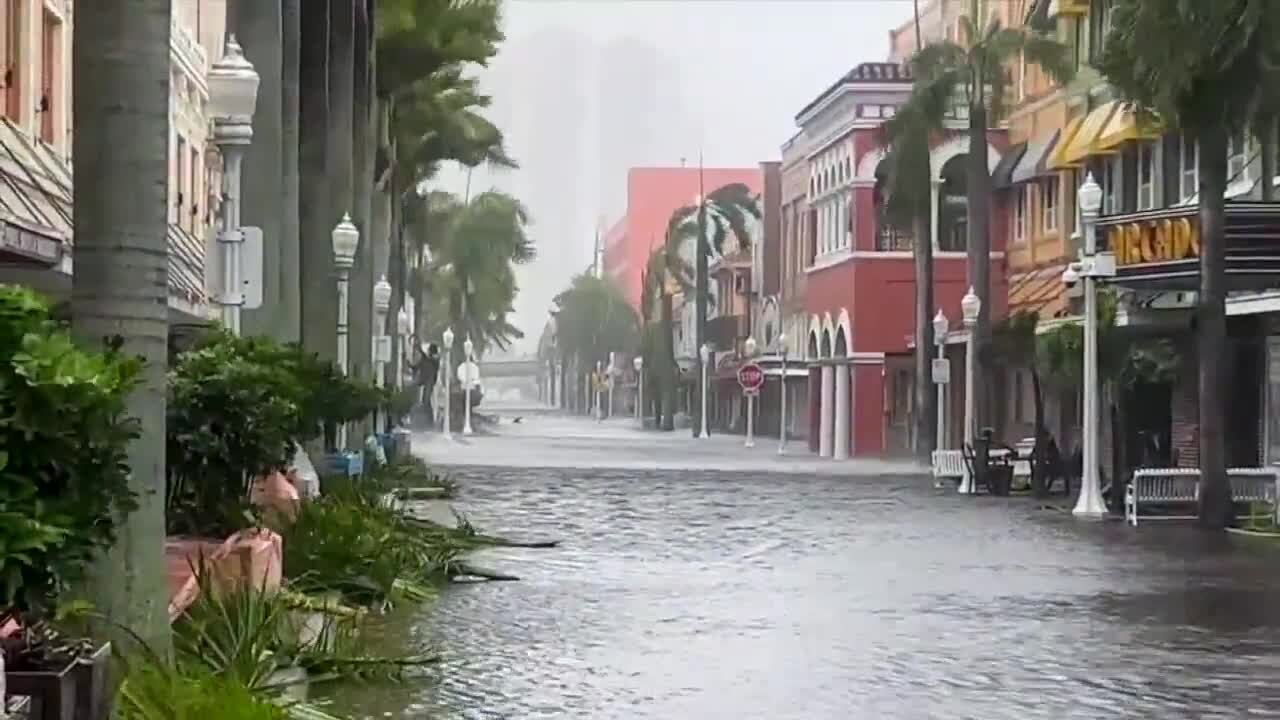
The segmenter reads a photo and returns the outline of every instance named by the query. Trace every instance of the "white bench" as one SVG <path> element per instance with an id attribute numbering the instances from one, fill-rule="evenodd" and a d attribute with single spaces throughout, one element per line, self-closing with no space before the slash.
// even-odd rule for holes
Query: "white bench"
<path id="1" fill-rule="evenodd" d="M 1141 516 L 1151 520 L 1180 520 L 1193 519 L 1196 515 L 1174 515 L 1140 516 L 1140 507 L 1145 504 L 1194 504 L 1198 502 L 1200 473 L 1196 468 L 1142 468 L 1134 472 L 1132 479 L 1126 487 L 1124 504 L 1126 522 L 1136 527 Z M 1276 502 L 1277 473 L 1275 469 L 1261 468 L 1232 468 L 1227 471 L 1234 502 Z"/>
<path id="2" fill-rule="evenodd" d="M 937 480 L 948 478 L 960 479 L 967 473 L 962 451 L 958 449 L 953 450 L 943 449 L 933 451 L 931 456 L 933 476 Z"/>

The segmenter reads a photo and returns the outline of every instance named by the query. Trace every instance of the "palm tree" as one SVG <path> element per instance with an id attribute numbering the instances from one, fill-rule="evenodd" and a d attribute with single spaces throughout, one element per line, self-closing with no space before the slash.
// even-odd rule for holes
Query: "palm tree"
<path id="1" fill-rule="evenodd" d="M 1003 117 L 1007 80 L 1004 69 L 1006 64 L 1020 56 L 1038 65 L 1055 81 L 1065 84 L 1074 74 L 1070 48 L 1058 42 L 1039 29 L 1028 27 L 1004 27 L 997 15 L 991 12 L 990 0 L 969 0 L 968 14 L 960 18 L 960 34 L 964 45 L 945 40 L 932 42 L 917 52 L 912 61 L 915 91 L 924 96 L 953 99 L 962 92 L 969 112 L 967 169 L 968 257 L 970 281 L 982 303 L 975 330 L 979 384 L 989 386 L 986 348 L 991 336 L 990 255 L 990 212 L 992 189 L 987 156 L 987 131 Z M 978 426 L 986 425 L 989 411 L 984 393 L 978 393 L 976 412 Z M 945 119 L 945 107 L 934 106 L 933 125 L 942 126 Z"/>
<path id="2" fill-rule="evenodd" d="M 708 259 L 712 254 L 721 255 L 729 235 L 735 237 L 740 245 L 749 247 L 751 240 L 747 223 L 749 219 L 759 220 L 762 214 L 756 197 L 744 183 L 731 183 L 716 189 L 694 204 L 678 208 L 672 215 L 669 224 L 668 238 L 674 237 L 670 229 L 681 227 L 683 233 L 693 229 L 692 235 L 681 235 L 697 239 L 692 248 L 695 255 L 695 285 L 697 293 L 695 298 L 697 337 L 698 345 L 706 341 L 705 327 L 709 296 Z M 700 430 L 696 423 L 693 430 L 696 435 Z M 695 392 L 695 407 L 700 400 Z"/>
<path id="3" fill-rule="evenodd" d="M 881 129 L 882 143 L 888 150 L 886 157 L 884 216 L 876 220 L 897 227 L 909 226 L 912 230 L 916 294 L 915 323 L 915 451 L 920 462 L 928 462 L 930 450 L 936 447 L 935 396 L 932 383 L 931 362 L 934 343 L 932 324 L 933 312 L 933 260 L 931 230 L 932 179 L 930 161 L 930 139 L 943 129 L 940 122 L 950 102 L 949 89 L 935 85 L 913 90 L 912 96 Z"/>
<path id="4" fill-rule="evenodd" d="M 278 337 L 282 334 L 280 307 L 282 303 L 280 280 L 286 273 L 282 266 L 281 251 L 284 244 L 279 241 L 285 211 L 283 157 L 283 103 L 271 101 L 281 96 L 283 79 L 282 6 L 281 2 L 258 2 L 239 0 L 227 5 L 227 26 L 237 37 L 260 79 L 259 98 L 253 120 L 253 143 L 247 147 L 243 163 L 241 219 L 244 224 L 262 228 L 264 237 L 271 239 L 264 244 L 263 273 L 263 305 L 257 309 L 245 309 L 242 320 L 244 334 Z M 287 274 L 296 275 L 296 267 L 288 267 Z M 193 197 L 191 206 L 195 208 L 198 200 Z"/>
<path id="5" fill-rule="evenodd" d="M 278 279 L 280 300 L 277 339 L 295 343 L 301 338 L 301 311 L 299 207 L 299 169 L 300 85 L 299 68 L 301 37 L 302 0 L 282 0 L 281 21 L 282 50 L 281 63 L 281 93 L 282 115 L 281 133 L 282 153 L 282 217 L 280 225 L 280 273 Z"/>
<path id="6" fill-rule="evenodd" d="M 514 266 L 531 262 L 537 254 L 527 233 L 528 215 L 522 204 L 513 197 L 492 190 L 478 195 L 465 204 L 449 193 L 433 192 L 424 199 L 430 232 L 415 239 L 431 251 L 431 262 L 422 268 L 416 281 L 421 283 L 421 292 L 430 308 L 424 316 L 420 337 L 438 337 L 446 327 L 453 327 L 458 350 L 468 336 L 473 340 L 478 354 L 491 345 L 504 349 L 524 334 L 508 322 L 517 292 Z"/>
<path id="7" fill-rule="evenodd" d="M 1197 321 L 1199 348 L 1199 455 L 1201 482 L 1198 516 L 1203 527 L 1221 529 L 1234 520 L 1231 490 L 1226 474 L 1225 403 L 1229 381 L 1222 347 L 1226 344 L 1226 284 L 1224 230 L 1228 132 L 1241 129 L 1243 112 L 1257 107 L 1274 89 L 1280 52 L 1280 4 L 1269 0 L 1218 0 L 1207 4 L 1178 0 L 1114 0 L 1113 21 L 1098 67 L 1124 98 L 1157 115 L 1198 142 L 1198 195 L 1201 247 Z M 1271 135 L 1275 123 L 1269 123 L 1260 134 Z"/>
<path id="8" fill-rule="evenodd" d="M 673 306 L 675 294 L 694 292 L 693 270 L 680 251 L 697 236 L 697 226 L 687 221 L 688 215 L 677 210 L 669 220 L 663 244 L 654 250 L 645 268 L 641 304 L 646 315 L 651 317 L 656 306 L 658 314 L 658 323 L 646 326 L 645 339 L 649 352 L 645 358 L 646 367 L 655 381 L 651 384 L 658 426 L 665 431 L 674 430 L 675 397 L 677 382 L 677 367 L 674 354 L 674 319 Z"/>
<path id="9" fill-rule="evenodd" d="M 557 295 L 553 301 L 556 307 L 556 344 L 562 361 L 575 361 L 577 367 L 584 371 L 594 368 L 598 362 L 607 362 L 611 352 L 631 352 L 636 348 L 638 323 L 635 311 L 626 300 L 618 286 L 610 279 L 584 273 L 574 277 L 568 289 Z M 582 377 L 576 377 L 576 382 L 582 382 Z"/>
<path id="10" fill-rule="evenodd" d="M 112 623 L 102 631 L 121 640 L 121 626 L 163 653 L 170 645 L 166 567 L 164 556 L 165 432 L 168 313 L 167 252 L 171 0 L 102 0 L 79 5 L 73 31 L 74 113 L 73 117 L 75 274 L 72 297 L 73 330 L 80 341 L 89 346 L 122 343 L 123 351 L 145 360 L 142 382 L 129 398 L 128 412 L 140 421 L 141 433 L 129 450 L 130 484 L 138 508 L 122 522 L 115 545 L 91 567 L 88 588 L 96 609 Z"/>

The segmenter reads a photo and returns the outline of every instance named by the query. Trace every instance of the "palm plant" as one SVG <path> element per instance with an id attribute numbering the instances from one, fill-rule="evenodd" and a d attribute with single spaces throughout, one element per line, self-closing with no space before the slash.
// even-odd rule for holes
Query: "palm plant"
<path id="1" fill-rule="evenodd" d="M 686 213 L 678 211 L 670 217 L 662 245 L 652 253 L 645 269 L 641 303 L 651 318 L 655 308 L 658 314 L 658 322 L 646 326 L 645 340 L 650 352 L 645 361 L 655 382 L 651 384 L 658 423 L 662 430 L 670 431 L 674 429 L 675 396 L 677 381 L 677 368 L 674 351 L 674 296 L 682 293 L 687 294 L 694 291 L 694 271 L 681 251 L 697 237 L 698 226 L 690 222 Z"/>
<path id="2" fill-rule="evenodd" d="M 433 230 L 417 235 L 419 246 L 430 250 L 432 260 L 419 270 L 418 289 L 429 302 L 429 311 L 421 323 L 420 337 L 438 337 L 447 326 L 453 328 L 459 350 L 467 337 L 471 337 L 479 353 L 491 345 L 506 349 L 512 340 L 524 335 L 508 321 L 518 289 L 513 267 L 532 261 L 537 253 L 527 232 L 528 214 L 523 205 L 513 197 L 496 191 L 488 191 L 478 195 L 465 204 L 449 193 L 433 192 L 423 199 L 424 209 L 422 216 Z"/>
<path id="3" fill-rule="evenodd" d="M 581 274 L 574 277 L 569 287 L 554 298 L 557 314 L 557 347 L 563 359 L 576 361 L 577 367 L 584 370 L 594 368 L 597 362 L 606 362 L 611 352 L 630 352 L 636 348 L 638 323 L 635 311 L 629 304 L 616 284 L 610 279 L 588 274 Z"/>
<path id="4" fill-rule="evenodd" d="M 129 628 L 159 649 L 167 648 L 170 640 L 164 549 L 165 428 L 168 313 L 167 262 L 168 204 L 171 0 L 105 0 L 80 5 L 73 31 L 74 112 L 73 116 L 75 275 L 72 293 L 73 332 L 84 345 L 96 349 L 107 343 L 142 361 L 141 381 L 127 399 L 127 414 L 138 419 L 141 433 L 128 447 L 129 489 L 136 498 L 137 508 L 120 523 L 115 545 L 92 568 L 88 590 L 102 614 L 120 624 L 106 629 L 113 636 L 120 625 Z"/>
<path id="5" fill-rule="evenodd" d="M 926 44 L 912 59 L 915 92 L 922 97 L 929 97 L 929 125 L 942 127 L 950 103 L 938 101 L 962 97 L 968 108 L 968 134 L 970 150 L 967 155 L 968 255 L 970 282 L 982 303 L 975 330 L 979 385 L 989 386 L 989 371 L 984 359 L 991 335 L 990 260 L 990 214 L 992 187 L 987 154 L 987 131 L 1003 118 L 1008 81 L 1004 66 L 1019 56 L 1041 67 L 1051 78 L 1060 83 L 1069 81 L 1074 72 L 1070 49 L 1037 27 L 1005 27 L 991 8 L 994 4 L 988 0 L 969 0 L 968 14 L 960 18 L 960 43 L 942 40 Z M 984 393 L 979 393 L 976 410 L 978 427 L 985 426 L 989 413 Z"/>
<path id="6" fill-rule="evenodd" d="M 1280 4 L 1267 0 L 1223 0 L 1206 4 L 1185 0 L 1114 0 L 1112 25 L 1098 67 L 1122 96 L 1198 142 L 1198 196 L 1201 245 L 1197 322 L 1199 349 L 1199 435 L 1201 484 L 1198 519 L 1205 527 L 1221 529 L 1233 522 L 1234 509 L 1226 472 L 1225 401 L 1229 381 L 1223 348 L 1226 341 L 1226 281 L 1224 231 L 1228 133 L 1241 127 L 1250 112 L 1264 111 L 1252 116 L 1266 118 L 1259 134 L 1269 136 L 1274 128 L 1271 91 L 1280 73 Z"/>
<path id="7" fill-rule="evenodd" d="M 709 256 L 723 254 L 727 239 L 732 235 L 742 247 L 748 247 L 751 241 L 748 225 L 748 219 L 760 220 L 761 212 L 756 198 L 748 186 L 741 183 L 730 183 L 715 190 L 690 205 L 676 209 L 670 218 L 667 243 L 674 238 L 673 229 L 679 227 L 685 233 L 692 229 L 692 234 L 683 236 L 696 239 L 692 247 L 695 257 L 695 274 L 696 342 L 699 347 L 705 342 L 708 300 L 710 296 L 708 270 Z M 699 429 L 695 424 L 694 433 L 698 433 Z"/>

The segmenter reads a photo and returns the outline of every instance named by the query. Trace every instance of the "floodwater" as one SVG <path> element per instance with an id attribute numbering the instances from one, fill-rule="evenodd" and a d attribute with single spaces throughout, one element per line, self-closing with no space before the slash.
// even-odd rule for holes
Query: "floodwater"
<path id="1" fill-rule="evenodd" d="M 750 472 L 487 468 L 458 469 L 465 496 L 455 505 L 482 528 L 521 538 L 559 538 L 557 550 L 489 550 L 475 556 L 475 563 L 521 575 L 523 581 L 451 587 L 434 607 L 403 612 L 385 620 L 386 647 L 404 652 L 438 647 L 446 659 L 434 677 L 399 687 L 343 687 L 334 708 L 354 717 L 799 720 L 863 718 L 1280 718 L 1280 548 L 1256 539 L 1205 534 L 1184 525 L 1088 523 L 1027 498 L 957 497 L 915 477 L 848 477 Z"/>

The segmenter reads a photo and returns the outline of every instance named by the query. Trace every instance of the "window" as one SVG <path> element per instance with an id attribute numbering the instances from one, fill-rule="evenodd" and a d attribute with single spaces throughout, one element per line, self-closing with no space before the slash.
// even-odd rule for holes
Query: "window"
<path id="1" fill-rule="evenodd" d="M 1139 143 L 1138 148 L 1137 175 L 1137 210 L 1146 210 L 1155 208 L 1157 204 L 1157 189 L 1159 185 L 1159 141 L 1152 141 Z"/>
<path id="2" fill-rule="evenodd" d="M 193 233 L 198 230 L 200 222 L 198 214 L 200 210 L 200 200 L 199 179 L 202 171 L 199 151 L 193 146 L 190 152 L 190 183 L 189 188 L 190 194 L 189 209 L 188 213 L 189 217 L 188 229 Z"/>
<path id="3" fill-rule="evenodd" d="M 53 144 L 55 137 L 53 106 L 56 71 L 57 45 L 59 22 L 52 14 L 45 12 L 43 18 L 41 40 L 40 96 L 38 100 L 37 110 L 40 120 L 40 139 L 46 143 Z"/>
<path id="4" fill-rule="evenodd" d="M 1196 195 L 1198 179 L 1198 146 L 1194 138 L 1188 135 L 1184 135 L 1181 140 L 1179 165 L 1180 171 L 1180 197 L 1183 202 L 1188 201 Z"/>
<path id="5" fill-rule="evenodd" d="M 1228 162 L 1227 180 L 1228 184 L 1246 179 L 1247 149 L 1247 143 L 1244 131 L 1239 129 L 1231 132 L 1228 136 L 1227 152 Z"/>
<path id="6" fill-rule="evenodd" d="M 1103 169 L 1101 186 L 1103 190 L 1103 201 L 1101 211 L 1101 215 L 1109 215 L 1118 213 L 1123 211 L 1122 201 L 1123 193 L 1123 163 L 1120 155 L 1111 155 L 1103 159 Z"/>
<path id="7" fill-rule="evenodd" d="M 881 117 L 886 118 L 891 118 L 895 116 L 896 112 L 896 107 L 892 105 L 884 105 L 880 107 L 880 113 Z"/>
<path id="8" fill-rule="evenodd" d="M 1014 238 L 1015 242 L 1021 242 L 1025 240 L 1027 229 L 1028 199 L 1028 185 L 1021 185 L 1018 189 L 1016 198 L 1014 232 Z"/>
<path id="9" fill-rule="evenodd" d="M 186 199 L 185 186 L 187 151 L 187 144 L 184 138 L 177 135 L 175 156 L 177 165 L 173 181 L 177 191 L 175 203 L 175 212 L 172 217 L 171 221 L 185 228 L 185 215 L 183 211 Z"/>
<path id="10" fill-rule="evenodd" d="M 18 120 L 20 115 L 21 83 L 19 70 L 22 66 L 20 49 L 22 17 L 19 3 L 14 0 L 7 0 L 4 12 L 4 65 L 2 78 L 4 87 L 4 115 L 14 120 Z"/>
<path id="11" fill-rule="evenodd" d="M 1099 59 L 1104 48 L 1107 37 L 1112 27 L 1113 15 L 1112 0 L 1092 0 L 1091 12 L 1087 15 L 1091 24 L 1090 31 L 1090 57 L 1095 61 Z"/>
<path id="12" fill-rule="evenodd" d="M 1058 228 L 1059 196 L 1059 178 L 1055 176 L 1042 182 L 1040 188 L 1042 223 L 1044 232 L 1056 232 Z"/>

